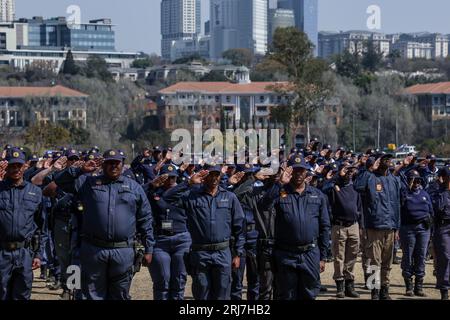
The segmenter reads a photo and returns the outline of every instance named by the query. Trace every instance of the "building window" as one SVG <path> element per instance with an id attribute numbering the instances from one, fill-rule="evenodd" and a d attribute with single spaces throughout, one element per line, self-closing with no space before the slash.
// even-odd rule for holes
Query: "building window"
<path id="1" fill-rule="evenodd" d="M 228 104 L 231 100 L 231 97 L 230 96 L 226 96 L 226 101 Z"/>
<path id="2" fill-rule="evenodd" d="M 440 115 L 444 115 L 445 113 L 445 107 L 441 107 L 440 110 Z"/>
<path id="3" fill-rule="evenodd" d="M 215 101 L 218 103 L 220 100 L 220 96 L 215 96 Z"/>
<path id="4" fill-rule="evenodd" d="M 260 102 L 264 102 L 265 98 L 264 96 L 260 96 Z"/>
<path id="5" fill-rule="evenodd" d="M 439 103 L 439 97 L 433 97 L 433 105 L 438 105 Z"/>

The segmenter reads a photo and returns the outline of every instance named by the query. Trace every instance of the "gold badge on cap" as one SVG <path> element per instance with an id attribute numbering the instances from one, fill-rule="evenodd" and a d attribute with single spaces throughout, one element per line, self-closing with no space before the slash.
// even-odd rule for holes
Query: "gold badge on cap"
<path id="1" fill-rule="evenodd" d="M 14 152 L 13 155 L 13 157 L 18 158 L 19 157 L 19 153 L 18 152 Z"/>
<path id="2" fill-rule="evenodd" d="M 169 166 L 167 170 L 169 171 L 173 171 L 175 169 L 171 166 Z"/>
<path id="3" fill-rule="evenodd" d="M 110 151 L 110 153 L 108 153 L 112 156 L 115 156 L 116 155 L 115 151 Z"/>
<path id="4" fill-rule="evenodd" d="M 89 158 L 91 160 L 95 159 L 94 158 L 94 155 L 89 155 L 88 159 Z"/>
<path id="5" fill-rule="evenodd" d="M 301 158 L 295 158 L 295 162 L 297 163 L 301 163 Z"/>

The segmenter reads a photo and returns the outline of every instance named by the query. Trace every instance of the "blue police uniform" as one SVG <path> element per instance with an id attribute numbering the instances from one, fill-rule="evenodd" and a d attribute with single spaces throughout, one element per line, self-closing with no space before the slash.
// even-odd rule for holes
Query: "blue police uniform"
<path id="1" fill-rule="evenodd" d="M 291 185 L 282 186 L 276 183 L 263 201 L 273 202 L 276 211 L 275 226 L 275 248 L 274 253 L 275 265 L 275 280 L 277 285 L 276 289 L 279 300 L 314 300 L 320 292 L 320 261 L 325 260 L 329 246 L 330 220 L 326 196 L 319 190 L 308 185 L 302 194 L 297 193 Z M 297 157 L 289 162 L 294 168 L 301 167 L 306 169 L 310 168 L 303 159 Z"/>
<path id="2" fill-rule="evenodd" d="M 168 190 L 163 188 L 159 188 L 155 190 L 149 190 L 147 194 L 152 207 L 153 219 L 155 227 L 155 232 L 156 242 L 153 253 L 153 258 L 152 263 L 149 268 L 153 283 L 153 298 L 156 300 L 183 300 L 187 278 L 187 273 L 184 258 L 189 251 L 191 246 L 191 237 L 187 229 L 187 218 L 185 210 L 176 205 L 171 205 L 163 199 L 163 193 Z M 171 165 L 164 165 L 161 170 L 160 174 L 167 174 L 173 177 L 179 177 L 175 167 Z"/>
<path id="3" fill-rule="evenodd" d="M 243 232 L 245 240 L 244 252 L 241 258 L 240 267 L 237 269 L 232 270 L 231 300 L 242 300 L 243 281 L 245 269 L 247 271 L 246 275 L 247 281 L 247 300 L 253 301 L 259 299 L 259 275 L 257 263 L 257 249 L 258 231 L 256 228 L 255 214 L 257 210 L 257 205 L 256 201 L 253 201 L 253 187 L 255 183 L 255 179 L 251 177 L 245 181 L 234 189 L 233 191 L 239 199 L 245 216 Z M 245 168 L 239 167 L 237 171 L 242 171 L 246 173 L 253 173 L 253 166 L 249 166 Z"/>
<path id="4" fill-rule="evenodd" d="M 69 168 L 55 177 L 55 182 L 64 192 L 76 193 L 84 208 L 81 229 L 81 237 L 80 260 L 82 277 L 81 281 L 83 297 L 90 300 L 101 300 L 106 299 L 121 300 L 130 299 L 129 292 L 133 271 L 133 264 L 135 256 L 133 247 L 136 233 L 140 234 L 146 253 L 152 253 L 154 244 L 151 208 L 144 191 L 140 185 L 127 177 L 121 176 L 113 182 L 103 175 L 97 177 L 84 175 L 79 168 Z M 112 160 L 124 160 L 123 153 L 117 150 L 109 150 L 104 155 L 105 161 Z"/>
<path id="5" fill-rule="evenodd" d="M 435 226 L 433 238 L 433 242 L 436 256 L 436 274 L 437 282 L 436 287 L 441 290 L 448 290 L 450 287 L 450 191 L 443 187 L 431 194 L 435 218 Z M 450 174 L 450 170 L 447 167 L 448 174 Z"/>
<path id="6" fill-rule="evenodd" d="M 433 214 L 433 210 L 430 197 L 426 191 L 421 189 L 416 191 L 407 190 L 402 193 L 400 238 L 403 255 L 401 267 L 403 276 L 409 278 L 413 276 L 423 278 L 425 275 L 425 258 L 426 252 L 430 238 L 430 219 Z"/>
<path id="7" fill-rule="evenodd" d="M 11 181 L 7 179 L 0 182 L 0 300 L 26 300 L 30 299 L 33 279 L 32 262 L 34 258 L 41 258 L 42 248 L 39 244 L 40 230 L 42 223 L 40 218 L 42 193 L 39 188 L 24 180 L 20 185 L 16 186 L 12 185 Z M 16 163 L 25 163 L 25 158 L 23 154 L 20 150 L 13 149 L 7 159 L 9 164 Z"/>
<path id="8" fill-rule="evenodd" d="M 192 249 L 189 259 L 193 282 L 193 295 L 196 300 L 229 300 L 230 294 L 232 254 L 230 250 L 230 239 L 234 237 L 234 251 L 240 256 L 243 252 L 244 239 L 242 234 L 244 215 L 240 203 L 234 194 L 219 187 L 216 196 L 209 195 L 203 187 L 190 189 L 188 183 L 183 183 L 165 192 L 164 199 L 170 203 L 181 197 L 181 204 L 186 211 L 188 219 L 188 229 L 192 238 Z M 220 172 L 220 167 L 214 166 L 209 171 Z"/>

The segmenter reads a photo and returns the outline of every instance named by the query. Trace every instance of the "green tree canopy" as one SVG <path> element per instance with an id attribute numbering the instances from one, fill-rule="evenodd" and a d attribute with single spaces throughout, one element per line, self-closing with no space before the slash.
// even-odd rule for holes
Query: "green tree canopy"
<path id="1" fill-rule="evenodd" d="M 244 48 L 237 48 L 235 49 L 230 49 L 224 52 L 223 52 L 222 56 L 224 59 L 228 59 L 233 65 L 240 66 L 245 66 L 249 67 L 252 65 L 253 59 L 253 55 L 251 51 L 251 50 Z"/>

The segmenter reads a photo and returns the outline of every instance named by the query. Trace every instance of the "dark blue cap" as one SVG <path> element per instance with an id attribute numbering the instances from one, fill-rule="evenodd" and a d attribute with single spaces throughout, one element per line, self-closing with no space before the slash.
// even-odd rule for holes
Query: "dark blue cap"
<path id="1" fill-rule="evenodd" d="M 255 169 L 253 165 L 249 164 L 244 164 L 246 165 L 237 165 L 236 169 L 238 172 L 251 173 L 255 172 Z"/>
<path id="2" fill-rule="evenodd" d="M 8 163 L 9 164 L 14 164 L 16 163 L 25 164 L 26 160 L 26 157 L 23 151 L 18 148 L 11 148 L 7 154 L 5 159 Z"/>
<path id="3" fill-rule="evenodd" d="M 50 151 L 46 151 L 43 156 L 44 159 L 53 158 L 53 151 L 49 150 Z"/>
<path id="4" fill-rule="evenodd" d="M 79 153 L 74 149 L 70 149 L 66 151 L 65 155 L 68 159 L 75 158 L 75 156 L 78 160 L 79 158 Z"/>
<path id="5" fill-rule="evenodd" d="M 63 156 L 63 152 L 59 151 L 58 151 L 54 153 L 53 154 L 53 159 L 58 159 Z"/>
<path id="6" fill-rule="evenodd" d="M 28 156 L 27 160 L 31 162 L 37 162 L 39 161 L 39 157 L 35 154 Z"/>
<path id="7" fill-rule="evenodd" d="M 428 154 L 426 157 L 427 160 L 436 160 L 436 156 L 433 154 Z"/>
<path id="8" fill-rule="evenodd" d="M 170 164 L 168 165 L 164 165 L 161 169 L 159 174 L 161 175 L 168 174 L 170 178 L 171 177 L 178 177 L 178 172 L 175 166 L 174 166 Z"/>
<path id="9" fill-rule="evenodd" d="M 444 167 L 440 169 L 438 175 L 442 177 L 450 177 L 450 167 L 448 166 L 444 166 Z"/>
<path id="10" fill-rule="evenodd" d="M 322 146 L 322 150 L 327 149 L 331 149 L 331 145 L 327 144 L 325 144 Z"/>
<path id="11" fill-rule="evenodd" d="M 103 154 L 104 161 L 114 161 L 112 160 L 120 161 L 124 161 L 126 157 L 124 152 L 120 150 L 112 149 L 108 150 Z"/>
<path id="12" fill-rule="evenodd" d="M 213 162 L 212 163 L 206 164 L 203 169 L 208 171 L 211 172 L 217 172 L 221 173 L 221 171 L 222 167 L 219 165 Z"/>
<path id="13" fill-rule="evenodd" d="M 305 161 L 304 157 L 303 157 L 299 155 L 294 155 L 292 156 L 291 156 L 288 162 L 288 165 L 295 169 L 296 168 L 303 168 L 307 170 L 311 170 L 311 166 Z"/>

